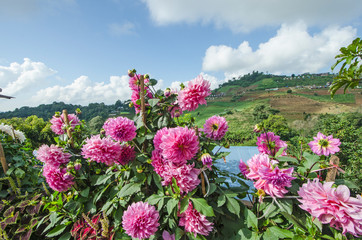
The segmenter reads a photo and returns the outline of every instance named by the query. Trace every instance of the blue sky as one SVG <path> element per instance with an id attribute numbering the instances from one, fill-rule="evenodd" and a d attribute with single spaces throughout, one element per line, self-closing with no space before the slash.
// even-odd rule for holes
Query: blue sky
<path id="1" fill-rule="evenodd" d="M 229 79 L 255 70 L 278 74 L 291 74 L 323 72 L 329 71 L 339 48 L 348 44 L 362 33 L 362 1 L 356 0 L 294 0 L 261 0 L 257 1 L 235 0 L 109 0 L 98 1 L 89 0 L 0 0 L 0 86 L 3 94 L 17 97 L 10 100 L 0 99 L 0 111 L 12 110 L 22 106 L 34 106 L 55 101 L 86 105 L 92 102 L 104 102 L 111 105 L 119 99 L 123 101 L 129 98 L 131 92 L 128 87 L 127 70 L 134 68 L 140 73 L 148 73 L 153 78 L 160 80 L 159 88 L 164 88 L 188 81 L 201 74 L 212 83 L 213 87 Z"/>

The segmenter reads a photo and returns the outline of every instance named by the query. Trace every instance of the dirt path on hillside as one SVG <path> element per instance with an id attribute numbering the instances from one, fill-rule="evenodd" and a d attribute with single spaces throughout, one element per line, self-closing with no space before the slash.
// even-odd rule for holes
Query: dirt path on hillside
<path id="1" fill-rule="evenodd" d="M 348 112 L 353 111 L 354 107 L 344 105 L 344 104 L 325 102 L 321 102 L 310 99 L 306 97 L 295 95 L 287 95 L 283 96 L 275 96 L 270 99 L 270 103 L 271 107 L 279 110 L 283 113 L 303 113 L 303 112 L 307 113 L 320 114 L 327 113 L 336 114 L 344 112 Z"/>

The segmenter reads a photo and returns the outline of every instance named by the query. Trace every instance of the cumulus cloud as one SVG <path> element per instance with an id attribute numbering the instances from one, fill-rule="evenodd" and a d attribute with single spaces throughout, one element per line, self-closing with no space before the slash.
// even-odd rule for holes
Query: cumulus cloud
<path id="1" fill-rule="evenodd" d="M 0 66 L 0 85 L 3 89 L 4 94 L 15 95 L 25 90 L 31 86 L 39 86 L 43 85 L 47 78 L 55 74 L 57 72 L 52 69 L 48 67 L 42 62 L 34 62 L 28 58 L 25 58 L 23 63 L 19 63 L 15 62 L 11 63 L 10 66 Z"/>
<path id="2" fill-rule="evenodd" d="M 128 85 L 128 81 L 129 77 L 125 75 L 126 76 L 111 76 L 109 83 L 101 82 L 93 82 L 86 76 L 82 76 L 73 81 L 71 84 L 64 86 L 58 85 L 46 88 L 41 90 L 37 92 L 33 99 L 35 102 L 42 103 L 47 103 L 55 101 L 62 101 L 68 103 L 86 105 L 90 103 L 97 102 L 103 102 L 106 104 L 114 104 L 118 100 L 122 100 L 122 101 L 130 99 L 131 91 Z"/>
<path id="3" fill-rule="evenodd" d="M 203 61 L 202 69 L 205 71 L 223 71 L 227 79 L 245 74 L 255 70 L 277 74 L 285 74 L 311 72 L 318 72 L 324 68 L 330 67 L 334 61 L 334 57 L 339 51 L 340 47 L 347 45 L 356 37 L 356 29 L 349 27 L 328 27 L 319 33 L 312 35 L 308 32 L 306 24 L 300 21 L 294 24 L 283 24 L 274 37 L 270 38 L 267 42 L 259 44 L 258 49 L 253 50 L 247 41 L 242 42 L 236 49 L 226 45 L 211 46 L 207 49 Z"/>
<path id="4" fill-rule="evenodd" d="M 206 80 L 210 82 L 210 86 L 211 90 L 218 88 L 220 84 L 224 82 L 223 80 L 219 80 L 214 76 L 207 74 L 203 72 L 201 72 L 200 75 Z M 171 83 L 170 89 L 179 91 L 180 90 L 180 86 L 181 82 L 177 81 L 175 81 Z M 187 86 L 189 81 L 186 81 L 182 83 L 185 84 L 183 85 Z"/>
<path id="5" fill-rule="evenodd" d="M 108 29 L 111 35 L 119 36 L 122 35 L 130 35 L 135 34 L 135 26 L 133 23 L 126 21 L 128 22 L 126 22 L 122 24 L 117 23 L 113 23 L 108 26 Z"/>
<path id="6" fill-rule="evenodd" d="M 354 19 L 360 15 L 362 10 L 362 1 L 348 0 L 341 1 L 339 0 L 306 0 L 302 1 L 280 0 L 260 0 L 256 1 L 244 0 L 200 0 L 196 1 L 192 0 L 143 0 L 150 12 L 152 18 L 157 24 L 162 25 L 173 24 L 182 22 L 189 23 L 193 23 L 200 22 L 205 24 L 212 23 L 219 27 L 226 27 L 236 31 L 249 31 L 256 28 L 264 26 L 278 26 L 283 23 L 288 23 L 303 20 L 309 25 L 324 25 L 338 23 L 345 23 Z"/>

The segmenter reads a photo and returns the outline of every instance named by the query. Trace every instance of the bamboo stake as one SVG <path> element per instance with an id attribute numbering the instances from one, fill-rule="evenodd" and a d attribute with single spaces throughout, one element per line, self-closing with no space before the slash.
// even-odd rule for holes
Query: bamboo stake
<path id="1" fill-rule="evenodd" d="M 8 166 L 6 160 L 3 148 L 1 142 L 0 143 L 0 159 L 5 176 L 8 169 Z"/>
<path id="2" fill-rule="evenodd" d="M 335 167 L 328 169 L 327 175 L 326 176 L 326 180 L 324 181 L 329 182 L 334 182 L 335 180 L 338 169 Z M 332 155 L 330 161 L 333 165 L 338 166 L 340 161 L 338 157 L 334 155 Z"/>

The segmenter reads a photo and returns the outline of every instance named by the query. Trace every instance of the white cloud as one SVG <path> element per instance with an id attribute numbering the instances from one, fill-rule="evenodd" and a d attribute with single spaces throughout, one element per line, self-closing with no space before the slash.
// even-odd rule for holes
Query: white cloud
<path id="1" fill-rule="evenodd" d="M 286 0 L 260 0 L 256 1 L 244 0 L 226 0 L 222 1 L 218 0 L 142 0 L 146 4 L 150 12 L 152 18 L 157 24 L 162 25 L 173 24 L 182 22 L 189 23 L 200 22 L 205 24 L 212 23 L 219 27 L 226 27 L 236 31 L 249 31 L 256 28 L 264 26 L 278 26 L 283 23 L 289 23 L 301 20 L 305 21 L 309 25 L 322 25 L 347 23 L 352 20 L 361 15 L 362 9 L 362 1 L 350 0 L 317 0 L 319 1 L 311 0 L 298 1 Z"/>
<path id="2" fill-rule="evenodd" d="M 119 36 L 122 35 L 130 35 L 135 34 L 135 26 L 133 23 L 129 22 L 126 22 L 122 24 L 117 23 L 113 23 L 108 26 L 109 31 L 111 35 Z"/>
<path id="3" fill-rule="evenodd" d="M 200 75 L 206 80 L 210 82 L 210 86 L 211 90 L 215 89 L 219 87 L 219 84 L 223 83 L 225 81 L 221 81 L 219 80 L 214 76 L 210 75 L 203 72 L 201 72 Z M 171 83 L 170 89 L 179 91 L 180 90 L 180 86 L 181 82 L 177 81 L 175 81 Z M 182 83 L 185 84 L 183 85 L 187 86 L 189 81 L 186 81 Z"/>
<path id="4" fill-rule="evenodd" d="M 55 101 L 62 101 L 66 103 L 79 104 L 83 105 L 87 105 L 94 102 L 103 102 L 106 104 L 114 104 L 118 100 L 125 100 L 130 99 L 131 94 L 131 90 L 128 85 L 128 81 L 129 77 L 125 75 L 126 76 L 111 76 L 109 83 L 101 82 L 93 82 L 86 76 L 82 76 L 73 81 L 71 84 L 64 86 L 57 85 L 43 89 L 37 92 L 33 99 L 35 102 L 42 103 L 49 103 Z"/>
<path id="5" fill-rule="evenodd" d="M 22 91 L 26 90 L 31 86 L 42 86 L 48 77 L 53 75 L 57 72 L 48 67 L 42 62 L 32 62 L 29 58 L 25 58 L 23 63 L 20 64 L 16 62 L 11 63 L 10 66 L 0 66 L 0 85 L 3 89 L 3 93 L 9 95 L 16 95 Z"/>
<path id="6" fill-rule="evenodd" d="M 253 51 L 248 42 L 244 41 L 236 49 L 226 45 L 210 46 L 206 51 L 202 67 L 204 71 L 223 71 L 227 79 L 245 74 L 255 70 L 277 74 L 285 74 L 311 72 L 318 72 L 324 68 L 328 68 L 333 64 L 335 55 L 338 54 L 340 47 L 348 45 L 356 36 L 356 29 L 349 27 L 328 27 L 318 34 L 312 35 L 308 33 L 306 24 L 299 22 L 294 24 L 283 24 L 275 36 L 271 38 L 266 42 L 260 44 L 257 50 Z"/>

